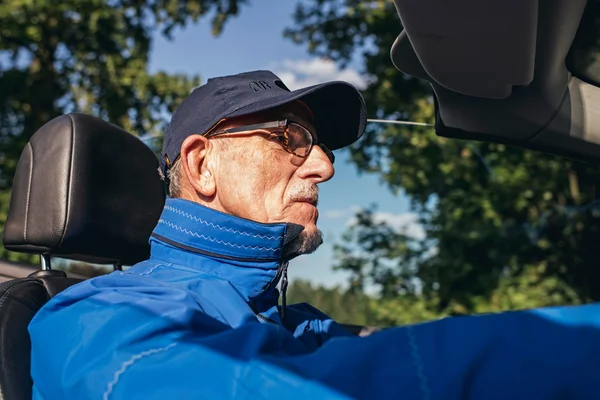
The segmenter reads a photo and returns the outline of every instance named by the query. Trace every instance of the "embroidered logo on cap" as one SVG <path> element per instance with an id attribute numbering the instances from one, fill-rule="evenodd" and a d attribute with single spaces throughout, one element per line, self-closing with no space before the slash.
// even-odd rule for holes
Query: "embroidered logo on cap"
<path id="1" fill-rule="evenodd" d="M 262 90 L 271 89 L 271 86 L 266 81 L 260 80 L 262 81 L 254 81 L 249 83 L 249 87 L 253 90 L 258 92 L 258 91 Z"/>

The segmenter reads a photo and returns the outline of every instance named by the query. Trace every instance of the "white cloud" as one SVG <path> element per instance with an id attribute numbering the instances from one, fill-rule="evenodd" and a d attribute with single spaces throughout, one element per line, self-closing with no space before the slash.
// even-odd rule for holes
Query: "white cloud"
<path id="1" fill-rule="evenodd" d="M 322 211 L 320 214 L 323 218 L 334 219 L 340 219 L 350 217 L 348 216 L 353 215 L 360 210 L 360 206 L 354 205 L 346 208 L 340 209 L 331 209 Z"/>
<path id="2" fill-rule="evenodd" d="M 356 70 L 352 68 L 341 69 L 331 60 L 320 58 L 316 58 L 308 60 L 295 60 L 287 59 L 271 67 L 274 73 L 278 75 L 290 90 L 294 90 L 305 87 L 329 81 L 338 80 L 349 82 L 360 89 L 364 89 L 368 82 L 368 78 L 362 75 Z"/>
<path id="3" fill-rule="evenodd" d="M 414 213 L 405 213 L 397 214 L 382 212 L 374 213 L 374 220 L 378 222 L 385 222 L 389 225 L 406 235 L 418 239 L 424 239 L 426 235 L 423 227 L 419 222 L 419 216 Z"/>
<path id="4" fill-rule="evenodd" d="M 412 213 L 404 213 L 396 214 L 388 212 L 376 212 L 373 216 L 374 222 L 385 222 L 391 227 L 408 236 L 418 240 L 424 239 L 426 235 L 424 228 L 419 222 L 418 218 L 418 214 Z M 348 220 L 347 225 L 353 225 L 357 222 L 355 217 L 353 217 Z"/>

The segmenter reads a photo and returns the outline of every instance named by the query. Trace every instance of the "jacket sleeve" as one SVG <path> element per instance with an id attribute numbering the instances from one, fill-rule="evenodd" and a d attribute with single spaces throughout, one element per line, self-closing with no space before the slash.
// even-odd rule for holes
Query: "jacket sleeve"
<path id="1" fill-rule="evenodd" d="M 249 323 L 240 328 L 232 329 L 188 305 L 194 300 L 175 290 L 166 288 L 145 293 L 125 290 L 116 292 L 100 292 L 75 302 L 64 296 L 43 309 L 29 326 L 32 339 L 32 373 L 36 398 L 51 399 L 261 399 L 417 399 L 598 399 L 597 381 L 600 371 L 600 304 L 445 319 L 427 323 L 385 330 L 364 338 L 354 337 L 333 338 L 312 353 L 284 329 L 272 324 Z"/>

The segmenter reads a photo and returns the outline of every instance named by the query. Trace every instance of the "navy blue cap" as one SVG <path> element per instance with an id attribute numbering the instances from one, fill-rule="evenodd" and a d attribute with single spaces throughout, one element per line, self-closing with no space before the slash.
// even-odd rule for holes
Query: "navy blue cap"
<path id="1" fill-rule="evenodd" d="M 335 81 L 316 85 L 292 91 L 287 88 L 280 78 L 270 71 L 253 71 L 235 75 L 213 78 L 197 88 L 181 103 L 174 113 L 165 134 L 162 155 L 160 159 L 161 167 L 165 173 L 168 162 L 172 163 L 179 157 L 181 145 L 188 136 L 195 134 L 205 134 L 222 120 L 254 113 L 274 108 L 296 100 L 301 100 L 309 107 L 313 115 L 315 127 L 319 140 L 332 150 L 338 149 L 352 144 L 363 134 L 366 124 L 366 107 L 363 97 L 355 87 L 346 82 Z"/>

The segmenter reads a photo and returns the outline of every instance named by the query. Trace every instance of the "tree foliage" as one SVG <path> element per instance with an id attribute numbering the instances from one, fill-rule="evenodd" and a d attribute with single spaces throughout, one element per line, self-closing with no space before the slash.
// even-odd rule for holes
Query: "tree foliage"
<path id="1" fill-rule="evenodd" d="M 418 213 L 426 233 L 425 238 L 410 237 L 377 220 L 374 209 L 362 210 L 357 216 L 358 223 L 350 229 L 337 248 L 338 268 L 352 271 L 351 286 L 359 288 L 368 283 L 376 285 L 380 292 L 379 321 L 387 324 L 411 322 L 446 315 L 502 310 L 556 304 L 571 304 L 600 299 L 600 276 L 595 245 L 600 239 L 600 209 L 597 202 L 600 173 L 597 168 L 569 160 L 498 144 L 450 140 L 436 136 L 431 128 L 377 125 L 369 127 L 364 138 L 351 149 L 352 161 L 359 171 L 377 174 L 390 190 L 410 196 L 412 210 Z M 397 72 L 390 61 L 389 49 L 403 27 L 391 1 L 314 0 L 298 5 L 295 26 L 285 33 L 294 41 L 305 44 L 313 54 L 329 57 L 343 65 L 353 61 L 361 64 L 365 75 L 373 78 L 364 92 L 371 117 L 404 118 L 433 123 L 433 107 L 431 92 L 425 83 Z"/>
<path id="2" fill-rule="evenodd" d="M 149 55 L 156 31 L 170 39 L 174 29 L 197 21 L 202 17 L 210 18 L 215 36 L 219 34 L 229 17 L 236 16 L 247 0 L 152 0 L 148 1 L 130 0 L 6 0 L 0 3 L 0 230 L 4 226 L 12 180 L 20 153 L 34 132 L 51 119 L 66 112 L 78 111 L 99 116 L 137 135 L 160 135 L 170 114 L 182 98 L 201 82 L 198 76 L 171 75 L 164 72 L 150 73 L 148 69 Z M 26 256 L 8 253 L 0 247 L 0 257 L 23 260 Z"/>
<path id="3" fill-rule="evenodd" d="M 314 306 L 339 323 L 367 326 L 372 325 L 377 322 L 372 311 L 371 304 L 372 299 L 364 293 L 360 292 L 345 290 L 340 287 L 327 288 L 322 286 L 316 285 L 304 280 L 294 280 L 289 287 L 287 296 L 289 304 L 306 302 Z"/>

